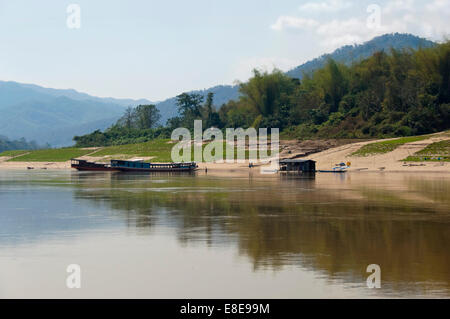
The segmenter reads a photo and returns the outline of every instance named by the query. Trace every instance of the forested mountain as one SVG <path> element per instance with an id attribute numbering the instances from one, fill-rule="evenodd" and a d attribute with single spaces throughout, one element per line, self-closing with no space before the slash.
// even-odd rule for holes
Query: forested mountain
<path id="1" fill-rule="evenodd" d="M 381 51 L 389 53 L 391 49 L 411 49 L 416 50 L 420 48 L 427 48 L 436 45 L 434 42 L 409 34 L 402 34 L 397 33 L 393 34 L 388 34 L 377 37 L 365 43 L 358 45 L 348 45 L 336 50 L 332 53 L 324 55 L 318 58 L 301 65 L 285 73 L 291 77 L 301 79 L 304 73 L 309 74 L 318 69 L 323 68 L 328 60 L 332 59 L 337 62 L 349 65 L 353 63 L 369 57 L 376 52 Z M 215 97 L 214 103 L 217 108 L 231 100 L 236 100 L 239 96 L 239 86 L 223 85 L 200 91 L 192 91 L 187 93 L 200 94 L 205 100 L 209 92 L 213 92 Z M 163 124 L 170 118 L 177 115 L 176 97 L 174 97 L 157 104 L 158 109 L 161 111 L 161 120 Z"/>
<path id="2" fill-rule="evenodd" d="M 427 48 L 435 46 L 437 43 L 409 34 L 404 34 L 396 33 L 394 34 L 386 34 L 375 38 L 363 44 L 357 45 L 348 45 L 338 49 L 330 54 L 325 54 L 320 57 L 308 62 L 289 71 L 286 74 L 291 77 L 301 79 L 304 74 L 310 74 L 316 70 L 324 67 L 329 59 L 332 59 L 337 62 L 350 66 L 353 62 L 358 62 L 371 56 L 376 52 L 384 51 L 384 52 L 389 53 L 391 49 L 401 50 L 404 49 L 411 49 L 416 50 L 420 48 Z"/>
<path id="3" fill-rule="evenodd" d="M 171 130 L 178 127 L 193 129 L 194 120 L 201 119 L 205 127 L 230 128 L 279 128 L 283 137 L 304 139 L 309 138 L 361 138 L 405 136 L 426 134 L 450 129 L 450 41 L 427 48 L 423 48 L 416 50 L 392 50 L 388 53 L 383 51 L 376 52 L 368 58 L 348 65 L 329 59 L 323 67 L 303 76 L 302 80 L 290 77 L 278 70 L 268 73 L 255 70 L 253 78 L 239 86 L 240 95 L 238 99 L 229 101 L 218 110 L 213 107 L 214 93 L 209 93 L 206 99 L 200 93 L 184 93 L 178 96 L 176 100 L 179 115 L 169 120 L 165 129 L 144 125 L 132 127 L 121 121 L 104 133 L 97 132 L 77 139 L 78 146 L 100 146 L 102 142 L 108 145 L 129 142 L 136 137 L 140 142 L 160 136 L 167 137 Z M 122 138 L 128 136 L 127 142 Z"/>
<path id="4" fill-rule="evenodd" d="M 302 80 L 293 79 L 278 71 L 269 74 L 256 71 L 254 77 L 240 87 L 241 96 L 239 100 L 230 102 L 219 110 L 222 127 L 276 127 L 281 129 L 285 136 L 300 138 L 334 137 L 357 138 L 406 136 L 431 133 L 450 129 L 450 41 L 439 45 L 415 51 L 409 50 L 393 50 L 389 53 L 382 51 L 376 52 L 370 57 L 350 66 L 329 59 L 324 67 L 304 76 Z"/>

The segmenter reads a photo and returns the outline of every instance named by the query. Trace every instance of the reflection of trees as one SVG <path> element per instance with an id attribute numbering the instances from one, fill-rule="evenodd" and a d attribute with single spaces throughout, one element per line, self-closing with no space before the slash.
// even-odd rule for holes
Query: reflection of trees
<path id="1" fill-rule="evenodd" d="M 173 227 L 177 230 L 179 240 L 185 244 L 200 242 L 214 246 L 236 240 L 241 254 L 250 257 L 256 269 L 263 267 L 277 269 L 291 264 L 322 271 L 331 277 L 348 274 L 360 282 L 366 277 L 365 266 L 374 263 L 379 264 L 383 272 L 383 280 L 390 282 L 444 282 L 448 287 L 450 280 L 450 256 L 447 245 L 450 241 L 448 217 L 427 204 L 401 202 L 393 193 L 383 195 L 379 190 L 364 189 L 357 192 L 363 199 L 349 199 L 329 190 L 316 189 L 314 180 L 282 180 L 277 179 L 259 180 L 238 179 L 234 180 L 199 178 L 169 178 L 161 183 L 154 183 L 151 178 L 126 178 L 119 180 L 111 179 L 92 185 L 90 191 L 84 191 L 82 187 L 75 193 L 77 197 L 105 203 L 124 217 L 130 227 L 149 228 L 156 224 Z M 418 187 L 416 182 L 412 187 Z"/>

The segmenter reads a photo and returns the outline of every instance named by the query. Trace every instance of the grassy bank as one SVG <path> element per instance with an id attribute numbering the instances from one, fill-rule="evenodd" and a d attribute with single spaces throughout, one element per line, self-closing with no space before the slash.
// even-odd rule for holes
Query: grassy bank
<path id="1" fill-rule="evenodd" d="M 10 151 L 0 154 L 2 156 L 15 157 L 8 160 L 14 162 L 64 162 L 74 158 L 82 157 L 89 154 L 90 157 L 98 158 L 102 158 L 106 161 L 112 158 L 121 159 L 128 159 L 138 157 L 151 158 L 151 162 L 172 162 L 171 153 L 175 144 L 168 139 L 159 139 L 143 143 L 103 147 L 96 150 L 79 148 L 71 148 L 53 149 L 30 151 Z M 203 145 L 203 154 L 206 154 L 205 150 L 208 146 L 212 151 L 213 146 L 218 147 L 222 146 L 223 156 L 226 157 L 226 143 L 221 141 Z M 191 151 L 191 160 L 194 160 L 194 149 L 192 146 Z M 245 150 L 245 158 L 249 159 L 249 150 Z M 238 154 L 236 146 L 233 157 L 236 159 Z M 209 154 L 211 150 L 206 150 Z M 212 154 L 215 154 L 213 150 Z M 269 154 L 271 153 L 269 149 Z"/>
<path id="2" fill-rule="evenodd" d="M 91 156 L 96 157 L 112 156 L 117 158 L 136 157 L 151 157 L 153 162 L 172 162 L 171 153 L 175 144 L 170 142 L 172 140 L 166 139 L 162 139 L 160 140 L 156 140 L 144 143 L 105 147 L 96 152 L 91 154 Z M 227 153 L 226 150 L 226 142 L 212 142 L 209 147 L 218 147 L 222 146 L 223 156 L 225 157 Z M 191 151 L 191 159 L 194 160 L 194 149 L 192 146 Z M 249 151 L 245 150 L 245 158 L 249 159 Z M 237 147 L 235 147 L 234 156 L 235 160 L 237 157 Z M 204 155 L 205 148 L 209 146 L 205 143 L 202 147 Z M 216 154 L 213 150 L 212 155 Z"/>
<path id="3" fill-rule="evenodd" d="M 116 156 L 123 157 L 124 154 L 127 157 L 152 157 L 152 161 L 165 162 L 171 162 L 171 150 L 174 144 L 170 143 L 168 139 L 162 139 L 160 140 L 155 140 L 148 142 L 136 144 L 131 144 L 115 146 L 105 147 L 96 152 L 92 153 L 91 156 L 96 157 L 112 156 Z"/>
<path id="4" fill-rule="evenodd" d="M 0 157 L 14 157 L 26 154 L 27 153 L 31 151 L 23 150 L 14 150 L 12 151 L 5 151 L 1 153 L 0 152 Z"/>
<path id="5" fill-rule="evenodd" d="M 31 151 L 27 151 L 24 155 L 15 157 L 8 161 L 15 162 L 65 162 L 73 158 L 80 157 L 92 153 L 92 150 L 81 149 L 77 148 L 63 148 L 59 149 L 48 149 Z"/>
<path id="6" fill-rule="evenodd" d="M 438 161 L 436 162 L 443 161 L 450 162 L 450 140 L 439 141 L 441 142 L 432 143 L 422 150 L 415 153 L 411 156 L 407 157 L 404 161 L 418 162 L 427 161 Z"/>
<path id="7" fill-rule="evenodd" d="M 175 143 L 168 139 L 157 139 L 148 142 L 142 143 L 102 147 L 96 149 L 76 148 L 69 148 L 38 150 L 29 150 L 7 151 L 0 154 L 0 157 L 12 157 L 7 161 L 16 162 L 66 162 L 73 158 L 77 158 L 88 155 L 97 161 L 104 162 L 114 159 L 128 159 L 140 157 L 149 159 L 153 162 L 172 162 L 171 153 Z M 389 153 L 404 144 L 425 140 L 437 135 L 424 135 L 422 136 L 405 137 L 394 139 L 371 143 L 364 146 L 351 155 L 360 157 Z M 450 151 L 449 139 L 444 141 L 432 144 L 404 160 L 407 161 L 416 161 L 431 160 L 441 160 L 449 161 Z M 223 157 L 226 158 L 226 143 L 221 141 L 215 142 L 203 145 L 203 154 L 205 155 L 211 151 L 216 146 L 222 146 L 223 152 Z M 450 137 L 450 131 L 440 133 L 440 136 L 446 137 Z M 246 148 L 244 157 L 248 160 L 250 151 Z M 312 146 L 307 144 L 302 146 L 297 146 L 298 150 Z M 191 160 L 194 160 L 194 148 L 191 147 Z M 234 158 L 237 159 L 237 147 L 234 148 Z M 284 144 L 288 145 L 287 140 Z"/>
<path id="8" fill-rule="evenodd" d="M 404 137 L 396 139 L 384 141 L 368 144 L 362 147 L 357 151 L 351 154 L 353 156 L 359 156 L 363 157 L 367 156 L 383 154 L 388 153 L 393 151 L 397 148 L 405 144 L 420 141 L 429 138 L 427 134 L 426 136 L 418 136 Z"/>

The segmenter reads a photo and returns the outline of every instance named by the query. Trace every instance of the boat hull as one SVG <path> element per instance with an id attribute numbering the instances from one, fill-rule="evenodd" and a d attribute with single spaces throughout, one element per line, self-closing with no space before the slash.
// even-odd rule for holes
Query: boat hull
<path id="1" fill-rule="evenodd" d="M 192 172 L 198 169 L 194 168 L 147 168 L 118 168 L 115 170 L 123 172 Z"/>
<path id="2" fill-rule="evenodd" d="M 71 167 L 79 171 L 119 171 L 116 169 L 114 169 L 110 167 L 85 167 L 76 165 L 72 165 Z"/>
<path id="3" fill-rule="evenodd" d="M 111 160 L 111 167 L 118 170 L 122 172 L 191 172 L 195 171 L 198 167 L 196 163 L 192 162 L 193 163 L 146 163 L 141 160 L 133 161 L 115 160 Z"/>

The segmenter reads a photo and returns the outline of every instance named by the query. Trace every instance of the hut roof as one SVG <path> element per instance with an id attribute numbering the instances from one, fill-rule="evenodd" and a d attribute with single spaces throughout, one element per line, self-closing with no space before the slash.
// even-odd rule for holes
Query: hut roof
<path id="1" fill-rule="evenodd" d="M 312 162 L 316 162 L 312 160 L 298 159 L 283 159 L 285 160 L 280 160 L 281 165 L 282 164 L 293 163 L 299 163 Z"/>

